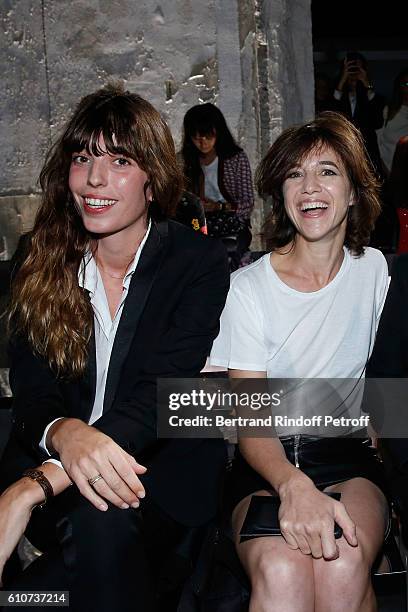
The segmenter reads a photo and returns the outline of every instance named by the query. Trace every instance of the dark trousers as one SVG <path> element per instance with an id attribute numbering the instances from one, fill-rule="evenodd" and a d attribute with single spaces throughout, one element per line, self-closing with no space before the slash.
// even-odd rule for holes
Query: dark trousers
<path id="1" fill-rule="evenodd" d="M 172 553 L 183 539 L 185 529 L 173 521 L 147 500 L 143 500 L 140 509 L 121 510 L 111 505 L 106 513 L 96 509 L 73 487 L 54 499 L 47 510 L 34 510 L 27 534 L 32 543 L 46 552 L 3 588 L 10 590 L 66 590 L 70 592 L 70 610 L 77 612 L 111 612 L 116 609 L 125 612 L 161 612 L 166 609 L 158 601 L 157 592 L 159 578 Z"/>

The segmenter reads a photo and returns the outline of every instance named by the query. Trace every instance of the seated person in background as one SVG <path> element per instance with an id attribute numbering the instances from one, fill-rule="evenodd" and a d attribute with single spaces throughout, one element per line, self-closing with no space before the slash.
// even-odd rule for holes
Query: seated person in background
<path id="1" fill-rule="evenodd" d="M 367 366 L 367 377 L 380 379 L 387 378 L 408 378 L 408 254 L 403 254 L 396 259 L 393 267 L 390 285 L 380 321 L 373 352 Z M 381 440 L 381 445 L 388 451 L 392 465 L 395 469 L 394 476 L 402 475 L 405 483 L 397 493 L 402 499 L 406 514 L 408 507 L 408 492 L 406 482 L 408 475 L 408 438 L 390 437 Z M 391 405 L 387 400 L 387 396 L 382 394 L 385 399 L 384 407 L 387 412 L 387 420 L 392 426 L 395 422 L 395 436 L 401 429 L 398 424 L 405 413 L 395 412 L 401 408 L 401 404 Z M 370 410 L 375 403 L 368 402 L 366 410 Z M 372 415 L 375 428 L 377 416 L 374 411 Z M 405 436 L 407 431 L 405 415 L 404 420 Z M 407 513 L 403 520 L 407 524 Z M 401 386 L 401 393 L 405 388 Z M 379 415 L 381 424 L 382 416 Z"/>
<path id="2" fill-rule="evenodd" d="M 383 192 L 384 211 L 383 216 L 384 222 L 387 218 L 392 220 L 393 240 L 395 244 L 398 235 L 397 253 L 407 252 L 408 248 L 408 226 L 407 222 L 408 192 L 408 68 L 404 68 L 397 76 L 394 81 L 393 95 L 389 104 L 384 111 L 384 125 L 377 133 L 379 146 L 385 173 L 385 182 Z M 395 218 L 399 218 L 399 228 Z"/>
<path id="3" fill-rule="evenodd" d="M 221 319 L 220 333 L 213 345 L 211 363 L 228 367 L 231 378 L 342 378 L 359 380 L 363 377 L 386 293 L 388 273 L 385 259 L 379 251 L 365 246 L 380 209 L 377 180 L 367 160 L 362 139 L 357 129 L 339 113 L 324 112 L 310 124 L 288 129 L 273 144 L 257 171 L 257 184 L 260 195 L 272 197 L 272 210 L 264 225 L 264 234 L 271 252 L 232 275 L 230 292 Z M 332 612 L 375 611 L 376 604 L 370 578 L 370 569 L 382 545 L 388 521 L 388 510 L 381 466 L 367 436 L 322 438 L 308 436 L 280 427 L 277 432 L 279 437 L 241 438 L 232 471 L 233 528 L 238 554 L 252 584 L 250 611 Z M 280 496 L 279 519 L 282 536 L 256 538 L 240 543 L 239 533 L 253 494 Z M 334 521 L 343 528 L 343 538 L 334 539 Z M 329 497 L 322 492 L 341 492 L 341 502 Z"/>
<path id="4" fill-rule="evenodd" d="M 399 139 L 396 147 L 391 172 L 389 179 L 389 188 L 390 196 L 393 206 L 397 209 L 401 208 L 406 209 L 408 208 L 408 174 L 407 170 L 408 166 L 408 135 Z"/>
<path id="5" fill-rule="evenodd" d="M 380 178 L 383 173 L 376 132 L 383 124 L 384 99 L 375 91 L 374 86 L 368 75 L 368 68 L 366 58 L 359 52 L 349 52 L 343 61 L 340 75 L 334 93 L 336 104 L 334 109 L 343 114 L 361 131 L 368 154 Z"/>
<path id="6" fill-rule="evenodd" d="M 383 163 L 386 169 L 387 175 L 391 172 L 395 150 L 400 139 L 404 137 L 408 137 L 408 68 L 406 68 L 398 74 L 394 80 L 393 93 L 390 102 L 384 109 L 384 125 L 377 133 L 380 152 Z"/>
<path id="7" fill-rule="evenodd" d="M 322 111 L 335 110 L 336 102 L 333 98 L 333 86 L 330 77 L 326 74 L 322 72 L 317 72 L 314 77 L 315 83 L 315 116 L 319 115 Z"/>
<path id="8" fill-rule="evenodd" d="M 249 247 L 252 238 L 250 230 L 250 216 L 254 205 L 253 186 L 250 166 L 246 154 L 235 142 L 221 111 L 211 103 L 191 107 L 184 117 L 184 138 L 181 152 L 187 189 L 201 198 L 206 214 L 209 236 L 225 237 L 233 234 L 237 234 L 237 243 L 232 265 L 234 269 L 238 267 L 240 258 Z"/>
<path id="9" fill-rule="evenodd" d="M 182 184 L 170 131 L 158 113 L 145 99 L 111 85 L 82 99 L 59 140 L 51 150 L 41 174 L 43 199 L 32 234 L 14 279 L 10 315 L 12 335 L 10 380 L 14 398 L 14 418 L 11 438 L 0 463 L 3 493 L 0 497 L 0 573 L 26 527 L 30 541 L 46 553 L 5 586 L 11 590 L 70 590 L 70 609 L 77 612 L 156 611 L 156 582 L 162 562 L 192 529 L 208 522 L 217 511 L 217 490 L 224 470 L 225 452 L 222 440 L 158 440 L 156 429 L 157 377 L 189 377 L 199 375 L 219 328 L 218 322 L 229 284 L 227 257 L 219 242 L 195 234 L 180 224 L 168 221 L 180 196 Z M 34 508 L 46 502 L 42 512 Z"/>

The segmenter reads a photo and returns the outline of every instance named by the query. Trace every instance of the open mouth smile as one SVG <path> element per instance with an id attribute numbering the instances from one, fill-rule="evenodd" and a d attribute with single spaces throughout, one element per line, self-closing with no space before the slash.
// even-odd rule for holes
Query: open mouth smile
<path id="1" fill-rule="evenodd" d="M 113 206 L 117 203 L 117 200 L 105 198 L 100 198 L 84 196 L 83 199 L 84 209 L 86 213 L 93 214 L 97 213 L 99 214 L 107 211 Z"/>
<path id="2" fill-rule="evenodd" d="M 313 202 L 305 202 L 301 203 L 300 207 L 300 212 L 305 216 L 314 217 L 321 216 L 328 209 L 329 205 L 325 202 L 319 201 Z"/>
<path id="3" fill-rule="evenodd" d="M 116 202 L 116 200 L 107 199 L 95 198 L 84 197 L 84 201 L 85 205 L 89 207 L 94 208 L 108 207 L 114 205 Z"/>

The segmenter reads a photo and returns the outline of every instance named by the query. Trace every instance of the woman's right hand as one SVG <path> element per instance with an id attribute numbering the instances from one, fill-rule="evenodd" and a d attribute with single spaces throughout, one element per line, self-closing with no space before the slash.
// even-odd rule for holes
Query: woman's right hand
<path id="1" fill-rule="evenodd" d="M 281 502 L 279 513 L 280 530 L 289 547 L 293 549 L 300 549 L 303 554 L 310 554 L 315 558 L 323 558 L 327 560 L 338 558 L 339 552 L 334 535 L 334 525 L 335 521 L 342 529 L 344 537 L 350 546 L 357 546 L 356 528 L 354 523 L 348 514 L 343 504 L 318 490 L 311 481 L 296 478 L 284 484 L 279 490 Z"/>
<path id="2" fill-rule="evenodd" d="M 0 497 L 0 587 L 2 584 L 2 575 L 5 563 L 9 558 L 24 533 L 30 518 L 32 509 L 38 504 L 44 502 L 44 494 L 40 486 L 36 483 L 27 478 L 22 478 L 6 489 Z"/>
<path id="3" fill-rule="evenodd" d="M 52 425 L 47 435 L 47 448 L 52 448 L 57 451 L 64 468 L 68 475 L 78 488 L 81 494 L 85 497 L 97 508 L 101 510 L 108 510 L 105 499 L 120 508 L 125 509 L 131 506 L 135 508 L 139 506 L 139 500 L 145 496 L 144 488 L 137 475 L 145 474 L 146 469 L 107 435 L 75 418 L 65 418 L 57 421 Z M 91 487 L 89 480 L 99 475 L 101 476 Z"/>

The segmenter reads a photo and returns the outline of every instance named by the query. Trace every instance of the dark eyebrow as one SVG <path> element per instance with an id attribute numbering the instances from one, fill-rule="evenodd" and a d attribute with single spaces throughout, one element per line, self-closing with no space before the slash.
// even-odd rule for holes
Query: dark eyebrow
<path id="1" fill-rule="evenodd" d="M 329 160 L 320 160 L 318 163 L 319 166 L 331 166 L 335 168 L 340 172 L 341 172 L 341 168 L 334 162 Z M 289 173 L 297 170 L 301 168 L 301 165 L 300 164 L 293 166 L 289 171 Z"/>
<path id="2" fill-rule="evenodd" d="M 319 165 L 327 165 L 332 166 L 339 170 L 340 172 L 340 168 L 337 165 L 337 164 L 331 161 L 327 161 L 321 160 L 323 161 L 319 161 Z"/>

